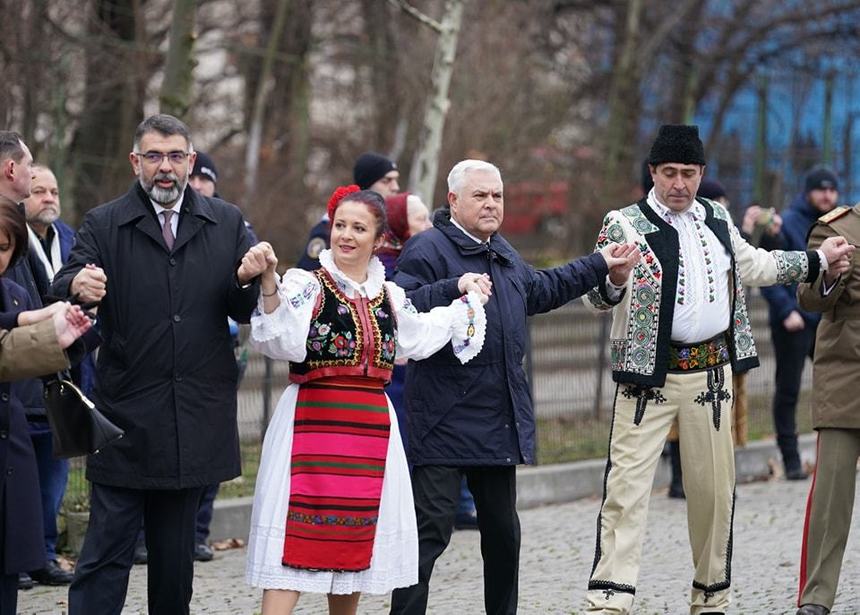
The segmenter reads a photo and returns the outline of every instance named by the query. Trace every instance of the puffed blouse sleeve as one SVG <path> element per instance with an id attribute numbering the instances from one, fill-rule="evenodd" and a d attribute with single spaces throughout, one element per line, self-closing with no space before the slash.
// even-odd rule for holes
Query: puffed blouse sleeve
<path id="1" fill-rule="evenodd" d="M 403 289 L 390 282 L 386 282 L 393 304 L 398 326 L 396 353 L 397 358 L 420 360 L 431 356 L 450 342 L 456 357 L 464 364 L 479 354 L 483 346 L 486 332 L 486 315 L 477 293 L 472 292 L 453 301 L 450 305 L 433 308 L 428 312 L 419 313 L 407 298 Z"/>
<path id="2" fill-rule="evenodd" d="M 251 318 L 251 332 L 249 340 L 252 348 L 273 359 L 300 362 L 306 358 L 306 343 L 313 312 L 321 291 L 318 279 L 312 273 L 299 269 L 289 269 L 277 283 L 277 292 L 281 303 L 273 312 L 266 314 L 263 309 L 263 296 L 259 296 L 257 306 Z"/>

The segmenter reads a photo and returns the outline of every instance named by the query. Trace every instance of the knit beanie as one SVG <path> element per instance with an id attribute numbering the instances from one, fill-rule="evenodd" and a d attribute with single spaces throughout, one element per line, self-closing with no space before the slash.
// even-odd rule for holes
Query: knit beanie
<path id="1" fill-rule="evenodd" d="M 397 164 L 384 156 L 373 152 L 366 152 L 359 156 L 355 163 L 353 171 L 354 181 L 361 189 L 368 189 L 373 184 L 382 178 L 391 171 L 397 169 Z"/>
<path id="2" fill-rule="evenodd" d="M 201 176 L 206 178 L 217 184 L 217 170 L 211 158 L 205 153 L 198 151 L 195 163 L 191 173 L 189 177 Z"/>
<path id="3" fill-rule="evenodd" d="M 838 190 L 838 183 L 836 175 L 830 170 L 824 167 L 819 167 L 810 171 L 805 178 L 805 192 L 807 193 L 816 189 L 831 189 Z"/>

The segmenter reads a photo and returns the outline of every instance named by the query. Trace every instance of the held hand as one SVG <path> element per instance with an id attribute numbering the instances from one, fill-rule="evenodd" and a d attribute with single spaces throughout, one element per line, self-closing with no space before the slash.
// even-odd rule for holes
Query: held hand
<path id="1" fill-rule="evenodd" d="M 609 269 L 609 278 L 612 283 L 617 286 L 623 286 L 627 281 L 634 266 L 639 262 L 641 255 L 639 248 L 635 243 L 628 243 L 624 244 L 611 244 L 604 247 L 600 252 L 604 258 Z"/>
<path id="2" fill-rule="evenodd" d="M 489 298 L 492 294 L 492 282 L 488 274 L 466 273 L 459 278 L 458 285 L 458 290 L 463 294 L 473 290 Z M 485 304 L 487 302 L 482 299 Z"/>
<path id="3" fill-rule="evenodd" d="M 830 286 L 842 275 L 851 270 L 852 261 L 849 256 L 843 256 L 834 263 L 829 263 L 828 268 L 824 275 L 825 283 Z"/>
<path id="4" fill-rule="evenodd" d="M 91 328 L 92 324 L 90 320 L 83 312 L 79 306 L 73 306 L 68 303 L 59 303 L 55 305 L 64 306 L 64 309 L 56 311 L 53 315 L 54 326 L 60 348 L 66 349 Z"/>
<path id="5" fill-rule="evenodd" d="M 805 322 L 800 313 L 794 310 L 783 320 L 783 327 L 789 332 L 797 332 L 802 331 L 805 327 Z"/>
<path id="6" fill-rule="evenodd" d="M 470 292 L 474 292 L 477 294 L 480 301 L 482 305 L 486 305 L 489 299 L 489 294 L 484 293 L 481 288 L 475 281 L 469 281 L 464 284 L 465 289 L 462 294 L 466 294 Z"/>
<path id="7" fill-rule="evenodd" d="M 850 258 L 856 248 L 847 242 L 843 236 L 835 236 L 829 237 L 823 241 L 819 248 L 824 254 L 828 263 L 828 274 L 831 274 L 830 269 L 831 265 L 836 266 L 841 258 L 846 257 Z"/>
<path id="8" fill-rule="evenodd" d="M 237 278 L 240 284 L 244 285 L 248 283 L 254 278 L 263 274 L 268 278 L 273 280 L 275 271 L 278 261 L 272 246 L 267 242 L 260 242 L 249 249 L 243 257 L 240 265 L 237 271 Z"/>
<path id="9" fill-rule="evenodd" d="M 101 301 L 106 294 L 106 275 L 103 269 L 93 264 L 87 264 L 73 279 L 70 286 L 71 295 L 77 295 L 78 299 L 83 303 L 97 303 Z"/>
<path id="10" fill-rule="evenodd" d="M 63 302 L 56 302 L 40 309 L 24 311 L 19 313 L 17 320 L 19 326 L 24 326 L 34 324 L 53 317 L 56 313 L 60 312 L 65 313 L 68 304 Z"/>

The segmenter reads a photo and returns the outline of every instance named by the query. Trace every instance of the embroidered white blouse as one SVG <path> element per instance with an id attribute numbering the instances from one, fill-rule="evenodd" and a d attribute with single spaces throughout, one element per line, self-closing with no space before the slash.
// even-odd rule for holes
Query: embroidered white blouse
<path id="1" fill-rule="evenodd" d="M 419 313 L 405 295 L 405 291 L 391 282 L 386 282 L 384 267 L 375 256 L 371 259 L 366 280 L 362 283 L 355 282 L 338 269 L 334 262 L 331 249 L 320 252 L 320 264 L 331 274 L 341 291 L 350 298 L 360 296 L 371 300 L 382 292 L 384 286 L 388 289 L 397 323 L 396 358 L 420 360 L 429 357 L 450 341 L 456 357 L 464 364 L 479 354 L 484 343 L 486 328 L 486 315 L 478 295 L 473 292 L 447 306 L 436 307 L 425 313 Z M 270 314 L 264 314 L 262 295 L 251 321 L 251 346 L 273 359 L 301 362 L 306 358 L 306 343 L 316 301 L 321 289 L 318 279 L 312 273 L 299 269 L 289 269 L 277 283 L 280 305 Z"/>

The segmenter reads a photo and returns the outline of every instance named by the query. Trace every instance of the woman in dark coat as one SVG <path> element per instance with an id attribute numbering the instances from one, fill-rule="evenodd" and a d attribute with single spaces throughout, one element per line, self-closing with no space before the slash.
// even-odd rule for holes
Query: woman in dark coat
<path id="1" fill-rule="evenodd" d="M 12 393 L 12 384 L 8 382 L 0 382 L 0 576 L 0 615 L 14 615 L 16 611 L 18 573 L 41 568 L 44 564 L 44 544 L 38 470 L 23 405 Z M 5 278 L 0 278 L 0 329 L 9 330 L 22 325 L 38 323 L 68 309 L 68 304 L 60 303 L 37 310 L 30 310 L 29 295 L 24 288 Z M 13 204 L 4 202 L 0 206 L 0 274 L 4 273 L 25 253 L 28 239 L 25 218 Z M 45 373 L 68 367 L 65 359 L 59 363 L 45 360 Z"/>

